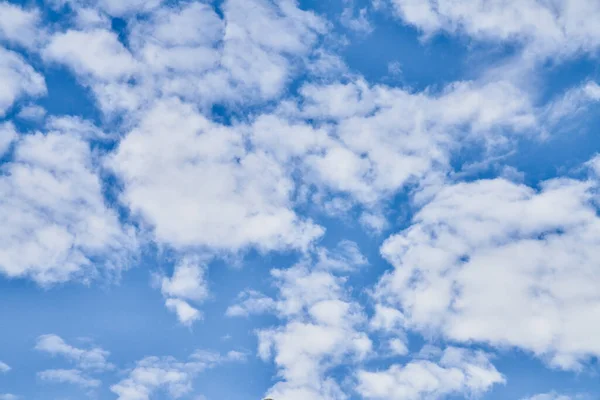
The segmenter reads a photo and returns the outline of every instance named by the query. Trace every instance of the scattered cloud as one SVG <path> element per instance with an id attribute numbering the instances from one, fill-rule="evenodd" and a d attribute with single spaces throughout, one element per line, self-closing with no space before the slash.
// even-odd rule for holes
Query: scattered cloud
<path id="1" fill-rule="evenodd" d="M 53 369 L 51 370 L 45 370 L 37 373 L 38 378 L 44 381 L 54 383 L 66 383 L 76 385 L 85 388 L 96 388 L 101 385 L 101 381 L 84 376 L 81 371 L 72 369 L 68 370 L 64 369 Z"/>
<path id="2" fill-rule="evenodd" d="M 207 369 L 229 362 L 240 362 L 245 360 L 241 353 L 233 351 L 224 356 L 217 353 L 202 351 L 197 351 L 191 355 L 188 361 L 182 363 L 171 357 L 148 357 L 137 362 L 135 367 L 130 370 L 127 378 L 112 386 L 111 391 L 117 395 L 119 400 L 148 400 L 159 391 L 164 391 L 172 398 L 177 399 L 191 392 L 193 380 L 198 374 Z"/>
<path id="3" fill-rule="evenodd" d="M 72 346 L 67 343 L 60 337 L 53 334 L 39 336 L 35 348 L 36 350 L 48 353 L 54 356 L 61 356 L 75 363 L 77 367 L 85 370 L 100 371 L 109 370 L 115 367 L 107 361 L 109 352 L 98 347 L 87 349 L 82 349 Z"/>
<path id="4" fill-rule="evenodd" d="M 0 373 L 6 373 L 10 371 L 11 369 L 11 367 L 5 363 L 1 361 L 0 362 Z"/>
<path id="5" fill-rule="evenodd" d="M 365 399 L 410 400 L 431 399 L 431 400 L 448 398 L 448 396 L 456 396 L 465 397 L 478 396 L 490 389 L 493 385 L 505 383 L 505 379 L 490 362 L 486 354 L 465 349 L 449 347 L 440 355 L 439 360 L 413 360 L 405 365 L 394 365 L 385 371 L 371 372 L 363 370 L 358 371 L 357 376 L 358 383 L 357 390 Z"/>

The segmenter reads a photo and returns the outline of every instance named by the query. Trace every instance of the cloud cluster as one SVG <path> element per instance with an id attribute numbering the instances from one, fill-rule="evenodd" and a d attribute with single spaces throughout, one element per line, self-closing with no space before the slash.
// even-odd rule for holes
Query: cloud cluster
<path id="1" fill-rule="evenodd" d="M 465 34 L 477 40 L 489 40 L 501 42 L 515 42 L 522 43 L 532 55 L 537 57 L 556 56 L 570 56 L 578 52 L 594 52 L 600 44 L 600 31 L 593 21 L 600 16 L 600 7 L 599 3 L 582 0 L 573 0 L 554 2 L 539 0 L 514 0 L 498 2 L 486 0 L 469 1 L 435 0 L 416 1 L 412 0 L 390 0 L 399 16 L 405 21 L 429 35 L 442 31 L 454 34 Z"/>
<path id="2" fill-rule="evenodd" d="M 0 190 L 3 194 L 0 204 L 0 272 L 9 277 L 30 277 L 43 286 L 76 278 L 86 281 L 101 274 L 115 274 L 128 267 L 128 260 L 135 245 L 135 238 L 128 228 L 121 225 L 117 213 L 108 207 L 103 196 L 102 182 L 98 174 L 98 165 L 89 143 L 70 130 L 51 130 L 21 136 L 16 140 L 13 159 L 1 167 Z"/>
<path id="3" fill-rule="evenodd" d="M 371 372 L 361 370 L 357 373 L 358 382 L 357 391 L 366 399 L 409 400 L 432 399 L 440 399 L 458 395 L 466 397 L 478 396 L 487 391 L 491 386 L 506 382 L 503 377 L 490 362 L 486 354 L 465 349 L 448 347 L 439 356 L 437 360 L 417 359 L 411 361 L 405 365 L 394 365 L 385 371 Z"/>
<path id="4" fill-rule="evenodd" d="M 530 351 L 555 366 L 568 369 L 577 368 L 589 357 L 600 354 L 600 344 L 595 333 L 597 326 L 590 323 L 590 317 L 598 312 L 600 304 L 595 288 L 600 283 L 596 263 L 598 257 L 600 224 L 597 207 L 597 181 L 561 178 L 543 182 L 539 190 L 500 179 L 482 180 L 445 186 L 414 217 L 411 226 L 388 239 L 381 248 L 383 256 L 395 266 L 394 270 L 383 277 L 376 291 L 376 296 L 386 304 L 399 307 L 408 327 L 430 334 L 440 334 L 452 340 L 462 342 L 483 342 L 498 346 L 514 346 Z"/>
<path id="5" fill-rule="evenodd" d="M 191 392 L 193 380 L 198 374 L 205 370 L 227 362 L 239 362 L 244 360 L 244 356 L 238 352 L 232 351 L 225 355 L 221 355 L 217 353 L 202 351 L 197 351 L 191 355 L 189 361 L 181 362 L 171 357 L 147 357 L 137 362 L 135 367 L 129 371 L 128 377 L 111 387 L 110 390 L 117 395 L 117 400 L 148 400 L 160 392 L 166 393 L 170 398 L 177 399 Z"/>
<path id="6" fill-rule="evenodd" d="M 100 379 L 92 378 L 89 374 L 98 373 L 113 369 L 114 365 L 107 361 L 110 352 L 98 347 L 87 349 L 78 348 L 68 344 L 59 336 L 52 334 L 47 334 L 39 337 L 36 344 L 35 349 L 39 351 L 47 353 L 53 356 L 60 356 L 75 364 L 76 368 L 68 369 L 50 369 L 38 372 L 37 377 L 43 381 L 58 383 L 67 383 L 79 386 L 86 389 L 93 389 L 99 387 L 101 383 Z"/>

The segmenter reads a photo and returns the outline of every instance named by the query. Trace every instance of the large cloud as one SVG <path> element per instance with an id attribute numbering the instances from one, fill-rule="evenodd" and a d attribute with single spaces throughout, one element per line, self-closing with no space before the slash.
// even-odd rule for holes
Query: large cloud
<path id="1" fill-rule="evenodd" d="M 30 277 L 40 284 L 47 285 L 75 278 L 87 281 L 95 276 L 106 274 L 113 275 L 128 266 L 128 258 L 135 245 L 134 235 L 122 228 L 117 213 L 105 204 L 97 163 L 88 143 L 72 132 L 51 131 L 23 136 L 17 141 L 13 160 L 2 166 L 3 173 L 0 179 L 0 191 L 4 194 L 0 200 L 0 272 L 9 277 Z"/>
<path id="2" fill-rule="evenodd" d="M 250 246 L 265 250 L 284 249 L 303 249 L 323 232 L 321 228 L 297 216 L 292 207 L 291 196 L 294 186 L 288 171 L 265 153 L 248 149 L 240 130 L 213 123 L 195 111 L 193 107 L 175 100 L 161 102 L 147 112 L 141 123 L 122 140 L 110 163 L 125 185 L 122 201 L 152 225 L 158 240 L 178 248 L 206 246 L 215 249 L 234 251 Z"/>
<path id="3" fill-rule="evenodd" d="M 311 12 L 301 10 L 292 0 L 255 0 L 249 1 L 227 0 L 220 6 L 221 16 L 209 5 L 198 2 L 148 7 L 143 18 L 129 18 L 127 28 L 123 35 L 128 44 L 127 49 L 120 43 L 115 32 L 109 31 L 106 23 L 102 24 L 102 16 L 80 5 L 75 7 L 79 30 L 72 29 L 54 34 L 42 52 L 46 59 L 62 63 L 72 68 L 86 85 L 90 86 L 96 95 L 101 109 L 110 116 L 113 112 L 133 111 L 160 95 L 174 95 L 194 101 L 207 107 L 220 102 L 240 104 L 250 101 L 265 101 L 280 96 L 291 77 L 304 67 L 302 57 L 308 56 L 316 45 L 318 36 L 327 31 L 327 23 Z"/>
<path id="4" fill-rule="evenodd" d="M 347 290 L 344 286 L 345 278 L 333 274 L 327 265 L 312 265 L 308 261 L 284 270 L 273 270 L 272 274 L 279 291 L 278 297 L 272 300 L 252 292 L 251 297 L 244 296 L 242 304 L 230 308 L 227 315 L 236 316 L 259 312 L 273 312 L 281 318 L 282 325 L 259 331 L 259 354 L 265 361 L 273 358 L 278 368 L 278 374 L 281 380 L 268 391 L 268 397 L 295 400 L 314 398 L 332 400 L 345 399 L 346 395 L 331 372 L 333 368 L 362 361 L 371 353 L 372 347 L 371 339 L 360 328 L 366 324 L 366 319 L 360 306 L 351 299 Z M 349 266 L 340 270 L 349 270 Z M 341 269 L 333 267 L 333 271 Z"/>
<path id="5" fill-rule="evenodd" d="M 453 33 L 463 33 L 480 40 L 514 41 L 524 43 L 531 54 L 536 56 L 559 55 L 571 55 L 579 51 L 594 52 L 600 44 L 600 30 L 594 22 L 600 15 L 600 6 L 596 1 L 578 0 L 568 0 L 555 2 L 540 0 L 513 0 L 500 2 L 491 0 L 390 0 L 401 18 L 429 35 L 442 31 Z"/>
<path id="6" fill-rule="evenodd" d="M 416 214 L 410 227 L 387 240 L 381 248 L 382 253 L 395 267 L 379 284 L 377 295 L 383 302 L 399 307 L 403 312 L 407 326 L 429 334 L 439 334 L 459 342 L 483 342 L 499 346 L 514 346 L 530 351 L 561 368 L 578 368 L 588 357 L 600 355 L 600 326 L 594 322 L 600 310 L 600 299 L 596 289 L 600 281 L 600 271 L 597 262 L 600 252 L 600 220 L 597 215 L 596 180 L 557 179 L 544 182 L 538 190 L 500 179 L 453 184 L 444 188 Z"/>

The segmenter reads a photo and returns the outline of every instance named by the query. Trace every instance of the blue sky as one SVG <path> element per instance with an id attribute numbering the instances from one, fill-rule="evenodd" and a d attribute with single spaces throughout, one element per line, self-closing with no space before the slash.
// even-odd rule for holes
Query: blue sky
<path id="1" fill-rule="evenodd" d="M 208 399 L 437 400 L 448 399 L 587 400 L 599 398 L 600 314 L 600 228 L 599 87 L 600 3 L 596 1 L 380 0 L 74 0 L 0 1 L 0 400 L 41 399 Z"/>

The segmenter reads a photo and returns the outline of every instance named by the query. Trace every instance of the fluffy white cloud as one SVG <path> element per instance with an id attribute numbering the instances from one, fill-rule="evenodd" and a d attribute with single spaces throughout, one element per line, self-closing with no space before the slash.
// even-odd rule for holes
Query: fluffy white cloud
<path id="1" fill-rule="evenodd" d="M 3 394 L 0 394 L 0 400 L 18 400 L 19 398 L 19 397 L 13 394 L 7 393 Z"/>
<path id="2" fill-rule="evenodd" d="M 401 309 L 407 327 L 424 332 L 439 333 L 452 340 L 460 342 L 483 342 L 499 346 L 514 346 L 527 350 L 561 368 L 578 368 L 588 357 L 600 355 L 600 325 L 593 322 L 600 309 L 600 299 L 596 291 L 600 278 L 596 262 L 600 254 L 600 220 L 598 216 L 595 180 L 556 179 L 542 183 L 539 190 L 500 179 L 455 184 L 443 188 L 414 216 L 412 226 L 389 238 L 380 250 L 396 269 L 383 277 L 376 291 L 378 297 L 384 304 Z"/>
<path id="3" fill-rule="evenodd" d="M 345 84 L 314 85 L 308 84 L 301 88 L 301 99 L 298 105 L 283 104 L 278 111 L 289 118 L 310 118 L 337 140 L 320 139 L 320 130 L 314 131 L 312 142 L 307 145 L 302 162 L 304 179 L 328 192 L 348 194 L 355 201 L 372 207 L 409 184 L 422 182 L 435 173 L 447 171 L 451 151 L 458 150 L 463 142 L 480 142 L 490 147 L 504 144 L 511 132 L 535 128 L 536 114 L 525 93 L 508 81 L 480 82 L 456 82 L 438 93 L 414 93 L 384 86 L 370 86 L 362 79 Z M 367 217 L 373 213 L 365 215 L 365 223 L 381 228 L 382 222 Z M 272 147 L 289 146 L 271 139 Z"/>
<path id="4" fill-rule="evenodd" d="M 196 321 L 202 318 L 202 315 L 199 310 L 193 307 L 187 302 L 183 300 L 176 298 L 168 298 L 165 302 L 166 307 L 177 315 L 178 320 L 185 325 L 190 326 Z"/>
<path id="5" fill-rule="evenodd" d="M 38 377 L 39 378 L 44 381 L 55 383 L 67 383 L 77 385 L 86 388 L 97 388 L 102 384 L 99 380 L 87 377 L 81 371 L 72 369 L 67 370 L 65 369 L 53 369 L 51 370 L 45 370 L 37 373 Z"/>
<path id="6" fill-rule="evenodd" d="M 0 47 L 0 85 L 3 89 L 0 92 L 0 117 L 4 116 L 6 112 L 13 104 L 17 100 L 25 96 L 40 96 L 46 94 L 46 89 L 44 77 L 37 72 L 19 55 L 13 52 Z"/>
<path id="7" fill-rule="evenodd" d="M 529 51 L 535 55 L 570 55 L 578 51 L 594 51 L 600 44 L 600 29 L 593 21 L 600 17 L 600 4 L 594 1 L 580 0 L 567 0 L 555 2 L 540 0 L 514 0 L 498 2 L 487 0 L 391 0 L 399 16 L 405 21 L 421 30 L 428 36 L 442 30 L 453 34 L 464 33 L 478 40 L 491 40 L 514 41 L 526 44 Z"/>
<path id="8" fill-rule="evenodd" d="M 203 301 L 208 295 L 208 288 L 205 279 L 205 271 L 198 261 L 192 258 L 185 258 L 175 266 L 172 278 L 163 277 L 161 284 L 161 291 L 165 297 L 174 297 L 197 301 Z"/>
<path id="9" fill-rule="evenodd" d="M 0 40 L 5 40 L 9 42 L 14 43 L 28 47 L 34 45 L 36 41 L 44 35 L 42 29 L 38 27 L 39 21 L 39 13 L 36 9 L 28 10 L 7 2 L 3 1 L 0 4 Z"/>
<path id="10" fill-rule="evenodd" d="M 160 391 L 164 391 L 172 398 L 177 399 L 189 393 L 192 389 L 193 378 L 208 368 L 212 368 L 226 362 L 239 362 L 245 359 L 239 352 L 230 352 L 224 356 L 217 353 L 198 351 L 192 355 L 187 362 L 180 362 L 171 357 L 148 357 L 137 362 L 135 367 L 129 371 L 128 377 L 111 387 L 111 391 L 117 395 L 119 400 L 147 400 Z"/>
<path id="11" fill-rule="evenodd" d="M 77 6 L 75 24 L 84 30 L 71 30 L 53 35 L 43 53 L 47 59 L 68 65 L 89 84 L 98 99 L 101 110 L 108 114 L 135 111 L 162 96 L 177 96 L 197 103 L 207 108 L 218 102 L 241 104 L 251 100 L 260 102 L 278 97 L 291 77 L 303 68 L 309 66 L 304 60 L 313 50 L 320 35 L 326 32 L 327 24 L 311 12 L 301 10 L 294 1 L 253 0 L 249 1 L 227 0 L 220 7 L 220 16 L 212 6 L 198 1 L 158 6 L 158 2 L 147 8 L 143 18 L 129 18 L 126 33 L 129 51 L 120 43 L 115 32 L 107 30 L 108 26 L 97 11 Z M 129 7 L 131 2 L 118 2 Z"/>
<path id="12" fill-rule="evenodd" d="M 76 278 L 85 281 L 102 274 L 114 275 L 128 266 L 128 260 L 135 245 L 134 234 L 123 231 L 115 212 L 107 207 L 103 198 L 101 182 L 97 172 L 97 163 L 90 150 L 88 143 L 77 137 L 60 131 L 52 131 L 45 134 L 39 133 L 24 136 L 17 142 L 13 161 L 2 166 L 3 173 L 0 179 L 0 192 L 4 193 L 0 201 L 0 272 L 9 277 L 30 277 L 43 286 Z"/>
<path id="13" fill-rule="evenodd" d="M 55 34 L 43 50 L 42 54 L 46 60 L 65 64 L 74 70 L 77 74 L 102 80 L 114 80 L 125 79 L 133 74 L 137 67 L 136 62 L 127 49 L 122 45 L 114 32 L 103 29 L 95 29 L 87 31 L 68 30 L 67 32 Z"/>
<path id="14" fill-rule="evenodd" d="M 251 245 L 263 250 L 306 248 L 323 230 L 309 221 L 302 220 L 292 209 L 291 195 L 293 190 L 293 182 L 285 169 L 266 154 L 247 150 L 241 130 L 215 124 L 196 112 L 192 106 L 172 100 L 161 102 L 147 112 L 140 124 L 123 139 L 110 161 L 110 165 L 124 183 L 123 202 L 135 213 L 141 216 L 153 226 L 157 240 L 179 248 L 203 246 L 233 252 Z"/>
<path id="15" fill-rule="evenodd" d="M 385 371 L 371 372 L 360 370 L 357 375 L 358 383 L 357 390 L 365 399 L 408 400 L 415 400 L 426 399 L 433 400 L 446 398 L 450 396 L 470 397 L 479 395 L 488 390 L 495 384 L 504 383 L 504 378 L 490 362 L 487 354 L 453 347 L 445 349 L 438 360 L 414 360 L 405 365 L 394 365 Z"/>
<path id="16" fill-rule="evenodd" d="M 109 370 L 115 367 L 106 360 L 109 355 L 109 352 L 98 347 L 87 349 L 83 349 L 77 348 L 68 344 L 60 337 L 53 334 L 39 336 L 35 348 L 36 350 L 48 353 L 54 356 L 59 355 L 75 363 L 78 367 L 82 369 L 98 371 Z"/>
<path id="17" fill-rule="evenodd" d="M 273 307 L 274 311 L 284 322 L 281 326 L 259 331 L 259 355 L 265 360 L 273 358 L 278 368 L 281 381 L 275 384 L 268 392 L 268 397 L 295 400 L 310 398 L 329 399 L 345 399 L 346 396 L 337 382 L 328 373 L 329 369 L 343 364 L 350 365 L 355 361 L 364 359 L 371 351 L 372 343 L 366 334 L 358 329 L 365 324 L 365 318 L 359 305 L 350 300 L 348 295 L 343 287 L 344 279 L 323 270 L 314 270 L 305 264 L 299 264 L 287 270 L 273 270 L 272 274 L 276 281 L 280 293 Z"/>
<path id="18" fill-rule="evenodd" d="M 179 320 L 182 324 L 190 326 L 195 321 L 202 317 L 201 313 L 195 308 L 190 305 L 189 301 L 200 303 L 208 297 L 209 293 L 205 275 L 206 273 L 205 268 L 198 259 L 191 257 L 184 257 L 180 262 L 175 265 L 172 278 L 162 277 L 160 283 L 161 292 L 166 299 L 166 306 L 172 311 L 176 313 Z"/>
<path id="19" fill-rule="evenodd" d="M 33 121 L 38 121 L 43 119 L 46 115 L 46 111 L 43 107 L 35 105 L 29 105 L 22 108 L 19 112 L 17 116 L 18 118 Z"/>

